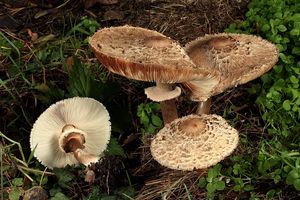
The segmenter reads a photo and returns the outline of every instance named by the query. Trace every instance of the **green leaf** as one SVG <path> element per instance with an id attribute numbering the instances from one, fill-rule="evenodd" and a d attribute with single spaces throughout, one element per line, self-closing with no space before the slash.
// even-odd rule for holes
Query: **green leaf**
<path id="1" fill-rule="evenodd" d="M 58 183 L 61 187 L 66 188 L 68 187 L 68 183 L 69 183 L 76 177 L 73 174 L 66 169 L 58 168 L 54 168 L 53 171 L 58 179 Z"/>
<path id="2" fill-rule="evenodd" d="M 295 28 L 290 31 L 290 35 L 295 36 L 299 36 L 300 34 L 300 29 L 296 28 Z"/>
<path id="3" fill-rule="evenodd" d="M 293 84 L 295 84 L 299 83 L 299 79 L 297 78 L 295 78 L 297 77 L 293 75 L 289 77 L 291 78 L 290 79 Z"/>
<path id="4" fill-rule="evenodd" d="M 16 187 L 12 187 L 10 193 L 9 194 L 10 200 L 19 200 L 21 195 L 21 191 Z"/>
<path id="5" fill-rule="evenodd" d="M 23 178 L 14 178 L 12 182 L 13 185 L 18 187 L 23 185 Z"/>
<path id="6" fill-rule="evenodd" d="M 69 198 L 67 196 L 60 192 L 59 192 L 57 193 L 56 193 L 54 197 L 51 198 L 51 200 L 69 200 Z"/>
<path id="7" fill-rule="evenodd" d="M 140 118 L 140 122 L 145 126 L 148 126 L 150 122 L 150 120 L 147 114 L 143 111 L 141 114 Z"/>
<path id="8" fill-rule="evenodd" d="M 288 185 L 289 185 L 293 184 L 295 180 L 300 179 L 300 175 L 298 170 L 296 169 L 294 169 L 290 171 L 287 176 L 286 181 Z"/>
<path id="9" fill-rule="evenodd" d="M 251 185 L 245 185 L 244 188 L 245 191 L 251 191 L 255 188 Z"/>
<path id="10" fill-rule="evenodd" d="M 287 29 L 284 25 L 280 25 L 276 27 L 278 28 L 277 29 L 281 32 L 285 32 Z"/>
<path id="11" fill-rule="evenodd" d="M 206 187 L 208 193 L 214 193 L 216 190 L 215 185 L 212 183 L 208 183 Z"/>
<path id="12" fill-rule="evenodd" d="M 146 127 L 144 128 L 146 128 L 146 132 L 150 133 L 148 134 L 153 134 L 155 132 L 156 128 L 156 127 L 151 124 L 150 124 Z"/>
<path id="13" fill-rule="evenodd" d="M 152 102 L 151 103 L 151 107 L 153 112 L 159 112 L 160 110 L 160 103 Z"/>
<path id="14" fill-rule="evenodd" d="M 270 25 L 268 24 L 264 24 L 261 29 L 261 31 L 266 32 L 270 30 Z"/>
<path id="15" fill-rule="evenodd" d="M 158 127 L 161 127 L 162 125 L 162 121 L 157 115 L 153 114 L 152 113 L 151 118 L 152 124 Z"/>
<path id="16" fill-rule="evenodd" d="M 270 190 L 266 193 L 266 199 L 269 200 L 273 199 L 276 192 L 276 190 L 272 189 Z"/>
<path id="17" fill-rule="evenodd" d="M 112 137 L 111 138 L 109 142 L 108 146 L 106 150 L 106 154 L 109 155 L 115 155 L 123 157 L 126 157 L 126 155 L 123 148 L 122 147 L 118 142 L 116 138 Z"/>
<path id="18" fill-rule="evenodd" d="M 300 47 L 295 47 L 297 46 L 293 47 L 292 52 L 292 53 L 296 55 L 300 55 Z"/>
<path id="19" fill-rule="evenodd" d="M 293 183 L 294 186 L 297 191 L 300 191 L 300 179 L 296 179 Z"/>
<path id="20" fill-rule="evenodd" d="M 207 183 L 206 179 L 203 177 L 201 177 L 198 182 L 198 186 L 201 188 L 205 188 L 205 187 Z"/>
<path id="21" fill-rule="evenodd" d="M 291 104 L 289 100 L 285 100 L 282 105 L 285 110 L 288 111 L 291 109 Z"/>
<path id="22" fill-rule="evenodd" d="M 216 165 L 212 168 L 209 169 L 207 179 L 208 182 L 212 182 L 214 178 L 218 176 L 220 174 L 221 168 L 222 167 L 221 164 L 218 164 Z"/>
<path id="23" fill-rule="evenodd" d="M 225 182 L 223 181 L 218 181 L 214 182 L 214 183 L 216 190 L 221 191 L 225 189 Z"/>

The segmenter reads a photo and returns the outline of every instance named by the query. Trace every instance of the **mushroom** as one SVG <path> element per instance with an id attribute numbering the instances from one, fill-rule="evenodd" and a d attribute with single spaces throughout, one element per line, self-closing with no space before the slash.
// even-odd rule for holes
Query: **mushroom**
<path id="1" fill-rule="evenodd" d="M 238 142 L 238 131 L 233 128 L 221 117 L 217 115 L 208 115 L 204 114 L 200 116 L 192 114 L 175 120 L 167 125 L 156 134 L 152 140 L 150 147 L 152 156 L 162 165 L 172 169 L 188 171 L 191 171 L 195 169 L 202 169 L 207 168 L 216 164 L 232 153 L 237 146 Z"/>
<path id="2" fill-rule="evenodd" d="M 91 98 L 81 97 L 75 97 L 59 101 L 52 105 L 41 114 L 35 122 L 31 131 L 30 142 L 31 151 L 34 151 L 34 156 L 44 165 L 50 168 L 61 168 L 67 165 L 76 165 L 80 163 L 87 165 L 93 162 L 97 162 L 105 149 L 109 141 L 111 132 L 111 127 L 109 114 L 105 107 L 99 102 Z"/>
<path id="3" fill-rule="evenodd" d="M 204 36 L 192 41 L 185 46 L 185 50 L 193 62 L 202 69 L 204 67 L 211 71 L 218 71 L 221 75 L 220 82 L 211 92 L 211 96 L 221 93 L 231 87 L 246 83 L 261 76 L 272 68 L 278 60 L 278 51 L 275 45 L 259 37 L 251 35 L 242 34 L 220 33 L 222 34 L 206 35 Z M 200 114 L 209 112 L 210 104 L 211 101 L 207 99 L 207 96 L 202 95 L 203 86 L 201 82 L 195 81 L 189 81 L 182 84 L 191 91 L 191 99 L 194 101 L 199 101 L 197 113 Z"/>
<path id="4" fill-rule="evenodd" d="M 149 88 L 145 90 L 147 97 L 155 101 L 161 102 L 161 109 L 164 123 L 169 123 L 178 117 L 174 98 L 180 95 L 181 89 L 172 85 L 175 83 L 185 82 L 195 80 L 203 81 L 205 80 L 209 82 L 209 91 L 219 83 L 219 76 L 215 73 L 205 69 L 196 67 L 184 50 L 178 43 L 162 34 L 155 31 L 142 28 L 125 25 L 125 26 L 106 28 L 98 31 L 90 38 L 89 43 L 90 47 L 93 51 L 98 59 L 106 68 L 112 72 L 132 79 L 146 81 L 156 82 L 156 86 Z"/>

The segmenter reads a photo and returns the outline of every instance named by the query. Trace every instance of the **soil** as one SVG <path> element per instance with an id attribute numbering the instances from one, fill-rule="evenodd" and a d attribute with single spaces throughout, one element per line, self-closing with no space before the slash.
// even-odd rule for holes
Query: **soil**
<path id="1" fill-rule="evenodd" d="M 87 9 L 84 8 L 84 1 L 74 0 L 67 1 L 68 3 L 59 8 L 55 8 L 65 2 L 61 0 L 50 1 L 32 0 L 25 1 L 17 0 L 12 4 L 10 0 L 3 0 L 0 3 L 0 30 L 4 30 L 12 35 L 26 41 L 30 40 L 28 33 L 28 29 L 40 36 L 51 34 L 57 35 L 73 23 L 78 22 L 82 16 L 88 16 L 96 19 L 104 27 L 115 26 L 127 24 L 152 29 L 160 32 L 178 41 L 183 45 L 192 40 L 202 35 L 221 32 L 233 22 L 242 20 L 247 9 L 248 0 L 136 0 L 119 0 L 119 3 L 111 5 L 102 5 L 98 3 Z M 206 171 L 185 173 L 169 170 L 161 166 L 153 160 L 149 151 L 149 139 L 145 138 L 138 148 L 131 149 L 128 160 L 124 162 L 126 166 L 138 192 L 137 199 L 159 199 L 162 192 L 167 192 L 168 199 L 177 199 L 178 195 L 185 192 L 185 186 L 189 190 L 193 199 L 201 199 L 205 198 L 205 192 L 194 186 L 200 176 Z M 214 98 L 213 101 L 212 113 L 222 114 L 224 107 L 233 102 L 238 105 L 237 109 L 241 113 L 240 117 L 244 120 L 250 120 L 259 129 L 260 122 L 257 118 L 258 114 L 256 106 L 252 103 L 249 104 L 249 98 L 242 87 L 227 92 Z M 111 183 L 109 190 L 113 190 L 114 185 L 117 185 L 118 176 L 125 177 L 120 171 L 112 167 L 114 162 L 119 163 L 124 161 L 109 159 L 105 163 L 109 166 L 111 175 L 114 179 Z M 179 113 L 183 115 L 193 111 L 195 108 L 195 104 L 191 103 L 190 104 L 179 107 Z M 106 184 L 96 177 L 98 184 L 106 187 Z M 0 67 L 0 74 L 5 71 L 5 65 Z M 10 113 L 8 110 L 0 111 L 1 114 Z M 105 169 L 96 169 L 97 175 Z M 242 95 L 245 101 L 241 100 Z M 59 75 L 63 78 L 65 75 Z M 45 15 L 41 16 L 46 11 Z M 183 109 L 187 107 L 190 109 Z"/>

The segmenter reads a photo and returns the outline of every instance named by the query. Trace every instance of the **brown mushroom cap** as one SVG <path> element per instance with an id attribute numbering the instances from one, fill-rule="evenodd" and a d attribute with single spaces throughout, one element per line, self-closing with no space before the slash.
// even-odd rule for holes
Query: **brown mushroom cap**
<path id="1" fill-rule="evenodd" d="M 246 83 L 264 74 L 274 66 L 278 59 L 278 51 L 275 45 L 257 36 L 241 34 L 221 33 L 222 34 L 208 35 L 199 38 L 187 44 L 185 50 L 196 66 L 204 67 L 208 70 L 221 72 L 221 80 L 217 87 L 213 90 L 212 95 L 215 95 L 220 93 L 231 87 Z M 183 84 L 192 91 L 195 100 L 206 100 L 201 98 L 201 85 L 193 80 Z"/>
<path id="2" fill-rule="evenodd" d="M 238 142 L 238 132 L 227 123 L 226 120 L 219 116 L 215 115 L 190 115 L 175 120 L 167 125 L 156 134 L 151 143 L 151 151 L 153 158 L 162 165 L 172 169 L 183 170 L 190 170 L 207 168 L 216 164 L 232 153 L 237 146 Z"/>
<path id="3" fill-rule="evenodd" d="M 215 87 L 219 80 L 219 78 L 216 73 L 204 69 L 200 69 L 196 67 L 184 50 L 178 43 L 158 32 L 138 27 L 133 27 L 125 25 L 127 26 L 114 27 L 101 29 L 92 36 L 89 41 L 90 48 L 91 48 L 100 62 L 108 69 L 114 73 L 125 76 L 132 79 L 165 83 L 175 83 L 201 79 L 206 80 L 211 80 Z"/>

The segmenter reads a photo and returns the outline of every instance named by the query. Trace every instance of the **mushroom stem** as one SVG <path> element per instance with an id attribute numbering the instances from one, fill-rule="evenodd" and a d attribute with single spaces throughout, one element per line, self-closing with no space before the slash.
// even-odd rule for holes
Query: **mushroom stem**
<path id="1" fill-rule="evenodd" d="M 164 124 L 167 124 L 178 118 L 178 116 L 176 104 L 176 100 L 174 99 L 169 99 L 171 100 L 161 101 L 160 104 L 162 115 L 162 119 L 163 117 Z M 173 90 L 172 85 L 173 87 L 173 84 L 169 84 L 156 82 L 157 87 L 165 89 L 171 91 Z"/>
<path id="2" fill-rule="evenodd" d="M 78 162 L 83 164 L 87 166 L 88 165 L 91 163 L 96 163 L 99 159 L 100 158 L 94 155 L 90 154 L 88 154 L 83 152 L 82 149 L 77 149 L 74 153 L 73 151 L 74 156 Z"/>
<path id="3" fill-rule="evenodd" d="M 85 139 L 84 132 L 79 129 L 77 129 L 74 125 L 68 124 L 62 129 L 62 136 L 59 140 L 60 146 L 64 152 L 69 153 L 73 153 L 76 160 L 80 163 L 87 165 L 91 162 L 96 162 L 98 161 L 98 157 L 94 155 L 85 153 L 83 150 L 85 148 L 84 143 L 85 143 Z"/>
<path id="4" fill-rule="evenodd" d="M 207 101 L 200 101 L 198 104 L 197 110 L 196 113 L 198 115 L 205 114 L 209 114 L 211 106 L 211 98 L 207 99 Z"/>

